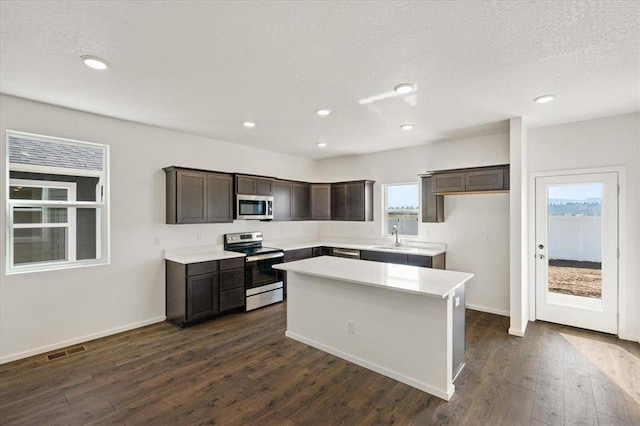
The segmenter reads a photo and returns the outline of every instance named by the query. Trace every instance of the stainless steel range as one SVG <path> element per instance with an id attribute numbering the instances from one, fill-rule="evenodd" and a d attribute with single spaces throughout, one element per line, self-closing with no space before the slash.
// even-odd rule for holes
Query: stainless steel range
<path id="1" fill-rule="evenodd" d="M 281 249 L 262 246 L 263 236 L 262 232 L 249 232 L 245 233 L 238 233 L 224 234 L 224 250 L 239 252 L 246 254 L 245 278 L 246 290 L 246 311 L 248 311 L 279 302 L 283 301 L 283 272 L 272 268 L 274 264 L 283 262 L 284 253 Z"/>

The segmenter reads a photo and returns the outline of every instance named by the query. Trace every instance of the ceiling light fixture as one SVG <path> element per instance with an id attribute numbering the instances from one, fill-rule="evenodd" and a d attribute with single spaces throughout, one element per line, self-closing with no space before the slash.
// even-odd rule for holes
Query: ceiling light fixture
<path id="1" fill-rule="evenodd" d="M 535 98 L 534 99 L 535 102 L 541 104 L 547 103 L 553 101 L 555 97 L 555 95 L 551 94 L 544 94 L 546 95 L 542 95 Z"/>
<path id="2" fill-rule="evenodd" d="M 324 109 L 320 109 L 316 110 L 316 114 L 320 116 L 327 116 L 332 112 L 330 109 L 326 109 L 326 108 Z"/>
<path id="3" fill-rule="evenodd" d="M 328 144 L 325 142 L 318 142 L 316 145 L 321 148 L 323 148 L 327 146 Z"/>
<path id="4" fill-rule="evenodd" d="M 406 94 L 410 93 L 414 91 L 416 87 L 414 83 L 403 83 L 399 84 L 394 87 L 394 91 L 399 94 Z"/>
<path id="5" fill-rule="evenodd" d="M 108 67 L 108 62 L 103 59 L 93 56 L 87 55 L 83 55 L 85 56 L 81 56 L 81 59 L 84 64 L 89 67 L 93 69 L 100 70 L 106 70 Z"/>
<path id="6" fill-rule="evenodd" d="M 256 125 L 256 123 L 251 121 L 245 121 L 242 123 L 244 127 L 251 128 L 255 127 Z"/>
<path id="7" fill-rule="evenodd" d="M 406 130 L 406 131 L 414 129 L 414 125 L 412 124 L 404 124 L 400 126 L 402 130 Z"/>

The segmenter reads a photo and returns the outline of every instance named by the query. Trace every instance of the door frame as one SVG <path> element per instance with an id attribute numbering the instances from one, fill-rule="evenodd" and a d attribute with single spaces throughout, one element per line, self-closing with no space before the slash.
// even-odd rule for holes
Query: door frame
<path id="1" fill-rule="evenodd" d="M 528 232 L 529 238 L 526 254 L 529 260 L 527 264 L 528 268 L 529 304 L 529 321 L 537 321 L 536 308 L 536 264 L 535 260 L 536 204 L 536 178 L 543 177 L 613 172 L 618 173 L 619 194 L 618 199 L 618 247 L 619 251 L 618 266 L 618 298 L 617 302 L 618 310 L 618 336 L 624 338 L 627 334 L 627 313 L 625 303 L 620 303 L 627 299 L 627 239 L 621 237 L 627 235 L 627 203 L 626 166 L 613 166 L 609 167 L 587 168 L 529 172 L 528 199 Z"/>

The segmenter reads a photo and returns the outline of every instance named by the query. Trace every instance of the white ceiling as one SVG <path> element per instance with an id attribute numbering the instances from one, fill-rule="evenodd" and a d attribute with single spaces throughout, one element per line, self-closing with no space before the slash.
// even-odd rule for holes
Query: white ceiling
<path id="1" fill-rule="evenodd" d="M 309 158 L 320 158 L 393 149 L 451 138 L 504 131 L 510 117 L 523 116 L 534 127 L 640 110 L 640 1 L 563 1 L 525 2 L 499 1 L 367 2 L 325 1 L 221 2 L 59 1 L 1 1 L 0 89 L 2 93 Z M 356 101 L 389 91 L 400 82 L 414 82 L 419 87 L 415 99 L 395 97 L 362 106 Z M 85 67 L 78 57 L 88 54 L 106 58 L 112 67 L 102 73 Z M 556 101 L 543 106 L 532 102 L 533 97 L 546 93 L 557 93 Z M 318 117 L 313 111 L 324 106 L 334 110 L 329 117 Z M 248 130 L 241 125 L 243 120 L 257 121 L 257 127 Z M 399 130 L 402 123 L 416 124 L 413 131 Z M 330 145 L 322 150 L 314 145 L 321 139 Z"/>

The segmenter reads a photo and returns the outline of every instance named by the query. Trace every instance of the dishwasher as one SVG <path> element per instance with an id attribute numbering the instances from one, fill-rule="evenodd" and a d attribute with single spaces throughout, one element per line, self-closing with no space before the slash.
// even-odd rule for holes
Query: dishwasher
<path id="1" fill-rule="evenodd" d="M 360 259 L 360 252 L 359 250 L 351 249 L 337 248 L 333 248 L 332 251 L 332 255 L 336 257 L 340 257 L 356 259 Z"/>

